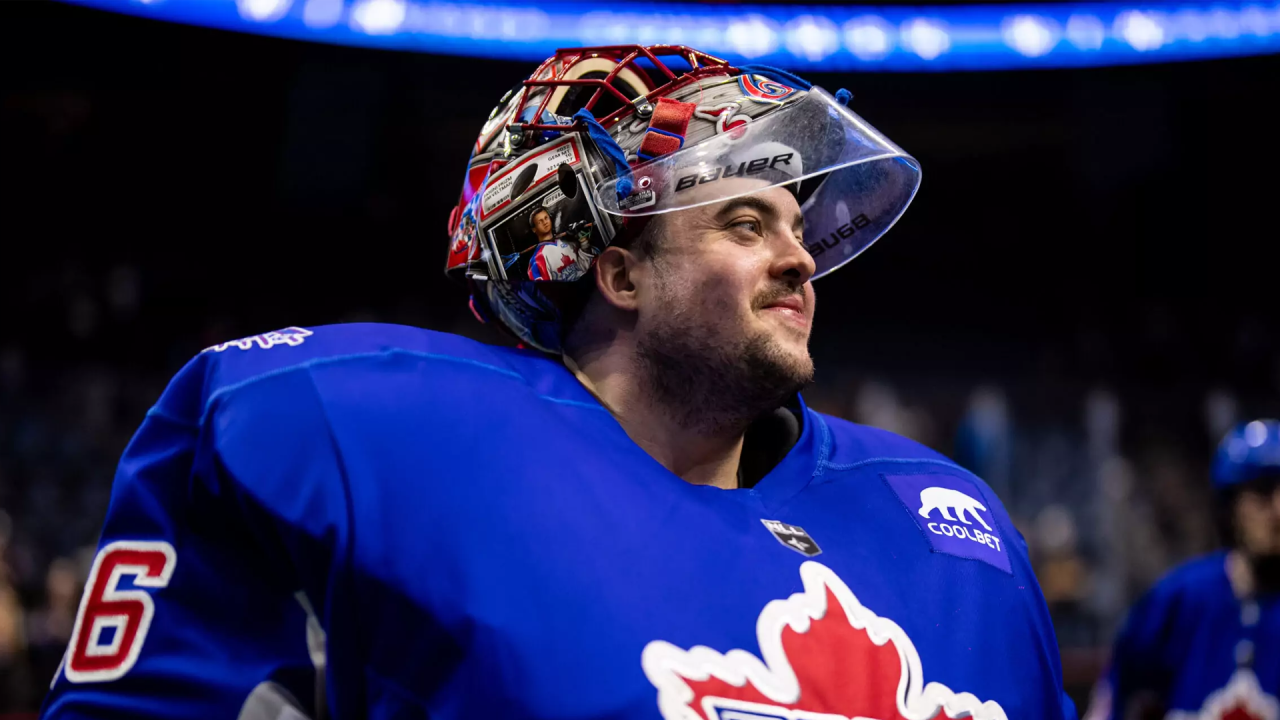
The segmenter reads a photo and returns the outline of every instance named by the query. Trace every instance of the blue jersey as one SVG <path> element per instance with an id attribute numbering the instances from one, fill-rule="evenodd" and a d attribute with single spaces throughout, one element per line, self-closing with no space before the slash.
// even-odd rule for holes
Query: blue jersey
<path id="1" fill-rule="evenodd" d="M 42 712 L 51 720 L 82 718 L 335 718 L 597 718 L 688 720 L 862 718 L 886 720 L 1074 718 L 1063 692 L 1056 639 L 1022 539 L 983 481 L 915 442 L 800 408 L 800 439 L 752 488 L 725 490 L 686 483 L 646 454 L 562 364 L 543 356 L 406 327 L 345 325 L 280 331 L 208 349 L 181 370 L 150 412 L 121 461 L 100 545 L 67 655 Z"/>
<path id="2" fill-rule="evenodd" d="M 1280 692 L 1280 598 L 1274 596 L 1241 602 L 1234 593 L 1226 571 L 1226 551 L 1191 560 L 1172 571 L 1133 606 L 1116 640 L 1108 676 L 1094 699 L 1098 709 L 1089 716 L 1125 720 L 1135 712 L 1154 713 L 1169 720 L 1277 720 L 1280 716 L 1277 696 Z"/>

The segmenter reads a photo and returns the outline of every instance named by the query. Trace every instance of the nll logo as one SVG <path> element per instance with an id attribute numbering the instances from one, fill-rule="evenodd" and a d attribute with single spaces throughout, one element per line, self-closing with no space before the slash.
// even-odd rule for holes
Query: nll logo
<path id="1" fill-rule="evenodd" d="M 800 527 L 783 523 L 779 521 L 762 519 L 761 521 L 780 543 L 787 547 L 808 557 L 814 557 L 822 552 L 815 541 Z"/>

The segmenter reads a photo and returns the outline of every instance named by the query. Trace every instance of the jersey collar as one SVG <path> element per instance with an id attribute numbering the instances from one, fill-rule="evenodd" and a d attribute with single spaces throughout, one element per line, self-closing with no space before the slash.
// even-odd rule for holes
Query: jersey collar
<path id="1" fill-rule="evenodd" d="M 826 464 L 831 444 L 830 431 L 819 414 L 809 409 L 798 392 L 787 405 L 799 416 L 800 434 L 784 455 L 781 446 L 774 451 L 774 457 L 781 456 L 773 467 L 751 487 L 732 490 L 706 489 L 710 491 L 733 493 L 753 497 L 763 504 L 768 511 L 783 505 L 807 486 Z M 590 407 L 605 413 L 612 428 L 646 458 L 659 467 L 663 467 L 631 440 L 615 417 L 591 391 L 586 388 L 567 364 L 556 363 L 561 371 L 543 374 L 534 387 L 543 399 L 553 402 Z M 666 472 L 681 483 L 686 482 L 668 471 Z"/>

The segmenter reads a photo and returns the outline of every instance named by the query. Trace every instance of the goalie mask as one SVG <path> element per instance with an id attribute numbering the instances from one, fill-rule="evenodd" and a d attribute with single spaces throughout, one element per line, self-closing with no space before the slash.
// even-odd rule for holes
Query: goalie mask
<path id="1" fill-rule="evenodd" d="M 682 46 L 620 46 L 561 50 L 502 98 L 487 120 L 474 147 L 461 196 L 448 221 L 451 238 L 446 273 L 471 283 L 473 312 L 483 320 L 496 319 L 522 341 L 549 353 L 560 353 L 563 328 L 561 310 L 545 291 L 549 283 L 576 282 L 587 276 L 596 257 L 608 245 L 638 231 L 646 217 L 717 202 L 787 184 L 797 191 L 805 221 L 805 244 L 816 263 L 815 279 L 848 262 L 882 236 L 904 212 L 921 183 L 918 162 L 846 107 L 848 92 L 833 95 L 781 70 L 747 65 L 738 66 Z"/>

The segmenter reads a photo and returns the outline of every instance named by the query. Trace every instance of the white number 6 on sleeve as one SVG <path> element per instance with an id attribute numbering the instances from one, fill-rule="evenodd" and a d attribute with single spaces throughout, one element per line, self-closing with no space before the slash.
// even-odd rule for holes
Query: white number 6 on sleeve
<path id="1" fill-rule="evenodd" d="M 176 563 L 176 554 L 172 544 L 162 541 L 117 541 L 104 546 L 95 558 L 73 628 L 63 673 L 70 682 L 81 683 L 113 681 L 123 677 L 135 664 L 145 641 L 154 613 L 154 604 L 147 589 L 118 589 L 123 576 L 132 576 L 134 585 L 140 588 L 162 588 L 168 585 Z"/>

